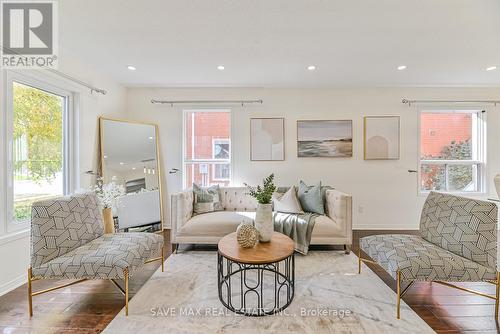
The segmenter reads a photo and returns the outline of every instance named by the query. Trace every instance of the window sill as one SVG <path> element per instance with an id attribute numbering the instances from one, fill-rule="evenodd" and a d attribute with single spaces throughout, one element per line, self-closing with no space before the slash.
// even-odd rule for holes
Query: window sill
<path id="1" fill-rule="evenodd" d="M 484 192 L 453 192 L 439 191 L 435 191 L 438 192 L 443 193 L 460 196 L 465 197 L 487 197 L 488 195 L 488 193 Z M 427 197 L 431 191 L 419 191 L 418 197 Z"/>
<path id="2" fill-rule="evenodd" d="M 9 233 L 5 235 L 0 236 L 0 246 L 24 238 L 29 237 L 29 229 L 25 229 Z"/>

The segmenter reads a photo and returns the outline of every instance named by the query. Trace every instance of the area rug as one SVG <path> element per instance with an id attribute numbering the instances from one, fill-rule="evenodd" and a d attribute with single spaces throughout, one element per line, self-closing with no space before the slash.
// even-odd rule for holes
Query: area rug
<path id="1" fill-rule="evenodd" d="M 368 268 L 364 264 L 361 276 L 357 274 L 358 259 L 354 254 L 346 255 L 342 252 L 324 251 L 312 251 L 306 256 L 296 255 L 296 277 L 295 298 L 289 307 L 281 314 L 262 317 L 248 317 L 234 314 L 223 307 L 218 299 L 217 278 L 217 252 L 194 251 L 171 255 L 165 263 L 165 272 L 157 271 L 145 285 L 141 288 L 129 303 L 129 316 L 126 317 L 123 309 L 103 332 L 110 334 L 145 333 L 149 334 L 164 333 L 236 333 L 240 334 L 279 333 L 433 333 L 432 329 L 414 312 L 403 301 L 401 305 L 401 320 L 396 320 L 395 307 L 396 294 Z"/>

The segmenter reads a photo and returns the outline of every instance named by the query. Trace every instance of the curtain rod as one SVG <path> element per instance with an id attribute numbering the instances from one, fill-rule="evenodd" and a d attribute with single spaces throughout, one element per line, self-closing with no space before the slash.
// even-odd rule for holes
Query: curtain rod
<path id="1" fill-rule="evenodd" d="M 46 70 L 59 76 L 76 83 L 80 85 L 89 88 L 92 94 L 92 92 L 101 93 L 99 94 L 106 95 L 107 91 L 103 89 L 99 88 L 98 88 L 78 79 L 68 75 L 55 69 L 47 68 Z"/>
<path id="2" fill-rule="evenodd" d="M 262 99 L 254 100 L 173 100 L 169 101 L 165 100 L 160 100 L 152 99 L 151 102 L 153 104 L 169 104 L 173 107 L 176 104 L 241 104 L 242 106 L 245 104 L 252 104 L 256 103 L 260 104 L 264 103 Z"/>
<path id="3" fill-rule="evenodd" d="M 406 105 L 411 106 L 412 104 L 425 103 L 469 103 L 494 104 L 494 106 L 497 106 L 497 104 L 500 104 L 500 100 L 414 100 L 404 99 L 403 97 L 402 102 L 404 104 L 408 104 Z"/>
<path id="4" fill-rule="evenodd" d="M 98 88 L 78 79 L 73 77 L 69 75 L 54 69 L 45 67 L 41 67 L 41 69 L 44 69 L 52 73 L 71 81 L 76 83 L 82 86 L 86 87 L 90 89 L 91 93 L 94 92 L 99 93 L 103 95 L 107 95 L 107 91 L 103 89 L 99 88 Z M 9 48 L 2 45 L 0 45 L 3 50 L 17 55 L 23 57 L 23 55 Z"/>

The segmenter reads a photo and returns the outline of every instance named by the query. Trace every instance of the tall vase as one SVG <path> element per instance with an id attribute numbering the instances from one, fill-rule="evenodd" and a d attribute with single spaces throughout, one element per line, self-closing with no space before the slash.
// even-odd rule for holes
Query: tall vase
<path id="1" fill-rule="evenodd" d="M 274 228 L 272 218 L 272 204 L 262 204 L 258 203 L 255 221 L 255 226 L 259 234 L 259 242 L 270 242 Z"/>
<path id="2" fill-rule="evenodd" d="M 104 232 L 106 234 L 110 234 L 115 232 L 113 216 L 111 208 L 104 208 L 102 214 L 103 214 Z"/>

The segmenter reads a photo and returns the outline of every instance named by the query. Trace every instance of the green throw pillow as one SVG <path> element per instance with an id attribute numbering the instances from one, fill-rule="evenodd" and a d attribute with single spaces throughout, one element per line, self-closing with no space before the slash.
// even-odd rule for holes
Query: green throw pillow
<path id="1" fill-rule="evenodd" d="M 323 197 L 322 194 L 321 181 L 316 185 L 312 186 L 308 186 L 302 181 L 300 181 L 298 191 L 298 196 L 302 209 L 307 212 L 316 213 L 321 215 L 325 214 Z"/>
<path id="2" fill-rule="evenodd" d="M 222 205 L 220 201 L 219 189 L 219 185 L 215 185 L 210 187 L 201 187 L 194 183 L 193 182 L 193 187 L 194 201 L 193 210 L 194 214 L 200 214 L 210 212 L 219 211 L 223 210 Z"/>

